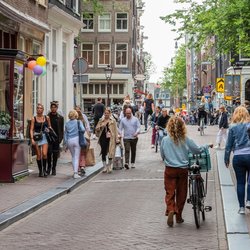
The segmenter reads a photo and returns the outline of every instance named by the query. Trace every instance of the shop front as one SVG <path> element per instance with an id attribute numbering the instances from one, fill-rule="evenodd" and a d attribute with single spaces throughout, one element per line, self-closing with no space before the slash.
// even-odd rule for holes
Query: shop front
<path id="1" fill-rule="evenodd" d="M 29 174 L 28 173 L 28 145 L 27 141 L 24 137 L 24 102 L 25 98 L 24 93 L 25 93 L 24 70 L 27 57 L 25 53 L 21 51 L 13 49 L 0 49 L 0 182 L 14 182 L 17 177 Z"/>

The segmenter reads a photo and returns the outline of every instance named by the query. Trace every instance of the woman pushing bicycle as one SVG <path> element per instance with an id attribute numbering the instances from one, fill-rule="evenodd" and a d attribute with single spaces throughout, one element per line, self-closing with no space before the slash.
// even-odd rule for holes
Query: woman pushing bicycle
<path id="1" fill-rule="evenodd" d="M 165 202 L 167 207 L 165 215 L 168 216 L 167 222 L 168 226 L 172 227 L 174 223 L 173 219 L 176 214 L 176 223 L 183 223 L 182 212 L 187 198 L 188 170 L 189 161 L 188 156 L 189 152 L 196 154 L 201 153 L 204 149 L 208 147 L 209 145 L 198 146 L 194 141 L 187 137 L 187 132 L 185 124 L 183 120 L 179 117 L 171 117 L 168 122 L 167 129 L 168 135 L 163 138 L 161 145 L 161 155 L 164 160 L 165 165 L 164 182 L 165 189 L 166 193 L 165 198 Z"/>

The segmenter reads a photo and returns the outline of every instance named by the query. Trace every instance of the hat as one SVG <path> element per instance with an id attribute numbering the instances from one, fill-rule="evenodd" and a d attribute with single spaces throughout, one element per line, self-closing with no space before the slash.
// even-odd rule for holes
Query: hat
<path id="1" fill-rule="evenodd" d="M 50 101 L 50 106 L 54 105 L 58 107 L 59 103 L 58 101 L 52 101 L 51 103 Z"/>

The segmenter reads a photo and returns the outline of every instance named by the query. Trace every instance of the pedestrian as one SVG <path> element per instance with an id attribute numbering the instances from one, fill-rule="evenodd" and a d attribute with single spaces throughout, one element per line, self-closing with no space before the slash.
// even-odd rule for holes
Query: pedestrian
<path id="1" fill-rule="evenodd" d="M 205 106 L 202 104 L 200 104 L 197 111 L 198 111 L 198 131 L 200 131 L 201 124 L 201 120 L 204 119 L 204 125 L 208 124 L 207 123 L 207 112 L 205 110 Z"/>
<path id="2" fill-rule="evenodd" d="M 115 151 L 116 145 L 119 141 L 118 130 L 116 121 L 112 117 L 111 111 L 110 108 L 106 108 L 104 114 L 104 115 L 99 121 L 96 127 L 96 133 L 97 137 L 99 137 L 98 143 L 100 144 L 101 148 L 101 153 L 103 165 L 104 167 L 103 172 L 106 173 L 106 172 L 111 173 L 113 169 L 113 162 L 115 155 Z M 107 161 L 107 155 L 108 157 L 108 164 Z"/>
<path id="3" fill-rule="evenodd" d="M 246 180 L 249 174 L 250 170 L 250 142 L 248 134 L 248 130 L 250 125 L 250 116 L 247 109 L 243 106 L 239 106 L 234 111 L 229 129 L 227 141 L 225 151 L 224 160 L 226 167 L 229 167 L 231 150 L 234 154 L 232 162 L 236 177 L 237 185 L 237 194 L 239 205 L 239 214 L 245 214 L 245 198 Z M 250 180 L 248 180 L 247 191 L 247 195 L 246 208 L 250 209 Z"/>
<path id="4" fill-rule="evenodd" d="M 165 108 L 165 106 L 162 99 L 159 99 L 158 101 L 158 105 L 162 111 L 163 108 Z"/>
<path id="5" fill-rule="evenodd" d="M 92 112 L 94 115 L 94 124 L 93 139 L 97 138 L 96 137 L 95 132 L 95 128 L 96 126 L 99 121 L 99 120 L 103 115 L 105 108 L 104 104 L 102 102 L 102 98 L 100 97 L 97 98 L 97 102 L 93 107 Z"/>
<path id="6" fill-rule="evenodd" d="M 138 140 L 138 135 L 140 132 L 140 124 L 139 120 L 135 117 L 133 116 L 131 108 L 127 108 L 125 114 L 126 116 L 120 121 L 119 130 L 121 135 L 123 135 L 123 138 L 125 150 L 125 166 L 124 164 L 125 169 L 129 169 L 129 164 L 130 152 L 131 150 L 131 168 L 135 168 L 136 148 L 136 147 Z"/>
<path id="7" fill-rule="evenodd" d="M 79 162 L 80 156 L 80 152 L 81 148 L 79 144 L 79 130 L 83 132 L 85 132 L 85 130 L 83 124 L 77 120 L 78 118 L 78 114 L 76 110 L 71 110 L 68 115 L 69 121 L 67 121 L 65 125 L 64 138 L 64 143 L 66 147 L 66 150 L 69 149 L 72 157 L 72 164 L 74 173 L 73 176 L 74 179 L 81 178 L 81 177 L 78 173 Z"/>
<path id="8" fill-rule="evenodd" d="M 165 134 L 164 133 L 166 129 L 167 124 L 170 118 L 170 116 L 168 114 L 167 108 L 163 108 L 161 112 L 161 114 L 158 119 L 157 122 L 156 126 L 156 130 L 158 130 L 159 136 L 159 145 L 161 145 L 161 142 Z"/>
<path id="9" fill-rule="evenodd" d="M 183 223 L 182 213 L 186 200 L 187 196 L 188 172 L 188 166 L 189 162 L 188 157 L 188 153 L 190 152 L 194 154 L 200 153 L 208 146 L 199 146 L 192 140 L 187 136 L 187 132 L 185 124 L 181 117 L 171 117 L 168 122 L 167 127 L 168 135 L 163 138 L 160 150 L 161 151 L 161 155 L 164 160 L 165 165 L 164 182 L 165 189 L 166 193 L 165 198 L 166 207 L 166 211 L 165 215 L 168 216 L 167 222 L 168 226 L 173 227 L 173 219 L 174 215 L 176 215 L 176 223 Z"/>
<path id="10" fill-rule="evenodd" d="M 81 112 L 81 108 L 78 106 L 76 106 L 75 109 L 77 111 L 78 115 L 78 119 L 83 125 L 85 129 L 85 131 L 84 135 L 86 140 L 87 140 L 87 144 L 88 144 L 86 148 L 81 148 L 79 162 L 79 172 L 83 175 L 85 174 L 86 160 L 86 155 L 88 148 L 89 150 L 90 144 L 90 125 L 87 116 Z"/>
<path id="11" fill-rule="evenodd" d="M 157 130 L 156 127 L 158 119 L 161 114 L 161 111 L 160 106 L 156 106 L 155 111 L 152 115 L 151 119 L 152 123 L 152 133 L 151 144 L 151 148 L 154 148 L 155 146 L 156 134 Z"/>
<path id="12" fill-rule="evenodd" d="M 39 177 L 47 177 L 47 171 L 46 167 L 47 161 L 48 146 L 48 142 L 45 133 L 46 128 L 51 128 L 50 118 L 42 113 L 44 113 L 44 106 L 40 103 L 38 103 L 36 109 L 36 116 L 35 116 L 31 119 L 30 132 L 30 136 L 32 145 L 35 149 L 37 163 L 39 171 Z"/>
<path id="13" fill-rule="evenodd" d="M 213 148 L 218 149 L 225 149 L 221 146 L 222 138 L 226 144 L 227 136 L 227 131 L 229 126 L 228 123 L 228 118 L 227 113 L 225 107 L 226 106 L 221 106 L 219 110 L 220 110 L 219 125 L 219 130 L 217 134 L 216 141 L 216 146 Z"/>
<path id="14" fill-rule="evenodd" d="M 47 174 L 50 175 L 52 168 L 52 175 L 56 176 L 56 167 L 60 152 L 60 143 L 62 142 L 64 133 L 64 118 L 57 112 L 58 110 L 58 102 L 54 101 L 50 103 L 50 111 L 48 115 L 50 119 L 52 129 L 53 129 L 57 136 L 57 139 L 53 142 L 49 144 L 48 151 L 47 160 L 48 158 L 48 165 Z"/>
<path id="15" fill-rule="evenodd" d="M 153 97 L 151 93 L 150 92 L 147 96 L 147 97 L 144 102 L 144 119 L 145 131 L 147 131 L 148 125 L 148 117 L 150 114 L 151 116 L 154 111 L 154 102 Z"/>

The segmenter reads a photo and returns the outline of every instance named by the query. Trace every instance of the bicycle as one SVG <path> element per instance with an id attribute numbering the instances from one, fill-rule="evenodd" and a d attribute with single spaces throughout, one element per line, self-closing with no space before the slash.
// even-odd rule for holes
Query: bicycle
<path id="1" fill-rule="evenodd" d="M 159 130 L 162 130 L 163 132 L 163 137 L 167 135 L 166 129 L 162 128 L 163 127 L 158 127 L 158 129 L 156 133 L 155 144 L 155 152 L 157 153 L 158 152 L 158 148 L 160 145 L 160 139 Z"/>
<path id="2" fill-rule="evenodd" d="M 194 217 L 197 230 L 198 229 L 200 228 L 200 215 L 202 215 L 202 220 L 205 221 L 205 212 L 208 212 L 212 210 L 212 206 L 205 206 L 205 200 L 207 193 L 207 188 L 208 172 L 211 168 L 211 164 L 210 157 L 208 149 L 206 149 L 203 153 L 199 154 L 189 154 L 188 181 L 188 185 L 189 197 L 186 202 L 193 205 L 192 209 L 194 213 Z M 203 178 L 201 174 L 201 172 L 206 172 L 206 176 L 205 181 Z"/>
<path id="3" fill-rule="evenodd" d="M 204 136 L 205 123 L 204 118 L 201 118 L 200 121 L 200 125 L 199 129 L 201 137 L 203 134 Z"/>

